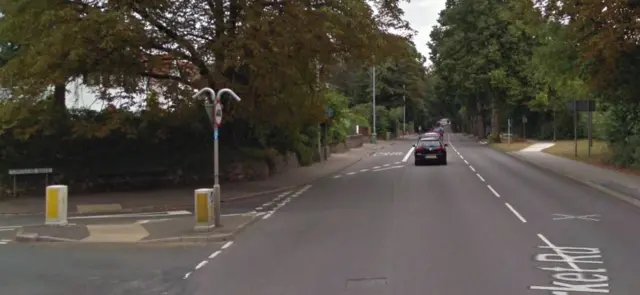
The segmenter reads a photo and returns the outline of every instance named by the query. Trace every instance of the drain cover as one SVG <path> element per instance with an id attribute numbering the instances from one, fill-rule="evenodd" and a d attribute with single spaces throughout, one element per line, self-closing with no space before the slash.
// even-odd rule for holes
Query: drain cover
<path id="1" fill-rule="evenodd" d="M 347 280 L 346 285 L 347 290 L 353 289 L 357 289 L 374 287 L 383 286 L 387 284 L 387 278 L 383 277 L 379 277 L 375 278 L 361 278 L 351 279 Z"/>

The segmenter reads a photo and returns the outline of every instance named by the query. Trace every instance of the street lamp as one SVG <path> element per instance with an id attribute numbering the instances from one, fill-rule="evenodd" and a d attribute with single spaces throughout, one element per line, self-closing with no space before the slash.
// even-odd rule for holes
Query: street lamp
<path id="1" fill-rule="evenodd" d="M 372 68 L 372 112 L 373 116 L 372 123 L 373 126 L 371 142 L 375 145 L 377 140 L 376 127 L 376 75 L 376 71 L 375 64 Z"/>
<path id="2" fill-rule="evenodd" d="M 221 226 L 220 214 L 221 198 L 221 189 L 219 183 L 219 130 L 222 120 L 222 109 L 221 98 L 223 94 L 228 93 L 237 101 L 241 101 L 239 96 L 229 88 L 225 88 L 218 91 L 217 96 L 215 91 L 208 87 L 200 90 L 192 97 L 195 98 L 205 93 L 209 94 L 209 96 L 205 102 L 205 107 L 208 116 L 213 126 L 213 132 L 214 146 L 213 150 L 214 172 L 213 198 L 214 206 L 214 225 L 217 227 Z"/>
<path id="3" fill-rule="evenodd" d="M 403 136 L 406 135 L 406 88 L 403 84 L 403 129 Z"/>

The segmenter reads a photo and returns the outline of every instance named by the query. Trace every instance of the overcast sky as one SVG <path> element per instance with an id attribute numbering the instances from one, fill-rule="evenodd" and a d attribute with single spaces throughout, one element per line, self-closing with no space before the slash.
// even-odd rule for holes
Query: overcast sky
<path id="1" fill-rule="evenodd" d="M 426 44 L 429 40 L 429 35 L 433 26 L 437 24 L 437 19 L 440 11 L 444 9 L 445 7 L 446 0 L 411 0 L 411 3 L 403 3 L 402 7 L 405 12 L 405 18 L 410 22 L 413 29 L 418 31 L 417 35 L 414 39 L 418 50 L 426 57 L 429 58 L 429 51 Z"/>

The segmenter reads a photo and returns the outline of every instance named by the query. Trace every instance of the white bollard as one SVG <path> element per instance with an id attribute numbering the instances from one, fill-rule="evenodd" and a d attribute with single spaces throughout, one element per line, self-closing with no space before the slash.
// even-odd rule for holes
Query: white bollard
<path id="1" fill-rule="evenodd" d="M 52 185 L 46 187 L 46 198 L 45 221 L 45 225 L 52 225 L 63 226 L 68 224 L 67 216 L 68 208 L 68 187 L 64 185 Z"/>
<path id="2" fill-rule="evenodd" d="M 215 227 L 214 220 L 214 209 L 213 189 L 208 188 L 204 189 L 199 189 L 195 190 L 194 195 L 194 202 L 195 206 L 194 210 L 195 220 L 195 231 L 209 231 Z"/>

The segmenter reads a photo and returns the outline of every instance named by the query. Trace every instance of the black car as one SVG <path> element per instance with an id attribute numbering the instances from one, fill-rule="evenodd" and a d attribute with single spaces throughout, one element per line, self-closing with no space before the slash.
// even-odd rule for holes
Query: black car
<path id="1" fill-rule="evenodd" d="M 415 165 L 418 165 L 429 162 L 434 162 L 443 165 L 447 165 L 447 153 L 446 148 L 449 144 L 443 143 L 440 139 L 434 138 L 424 138 L 414 145 L 415 149 L 414 153 L 414 157 Z"/>

